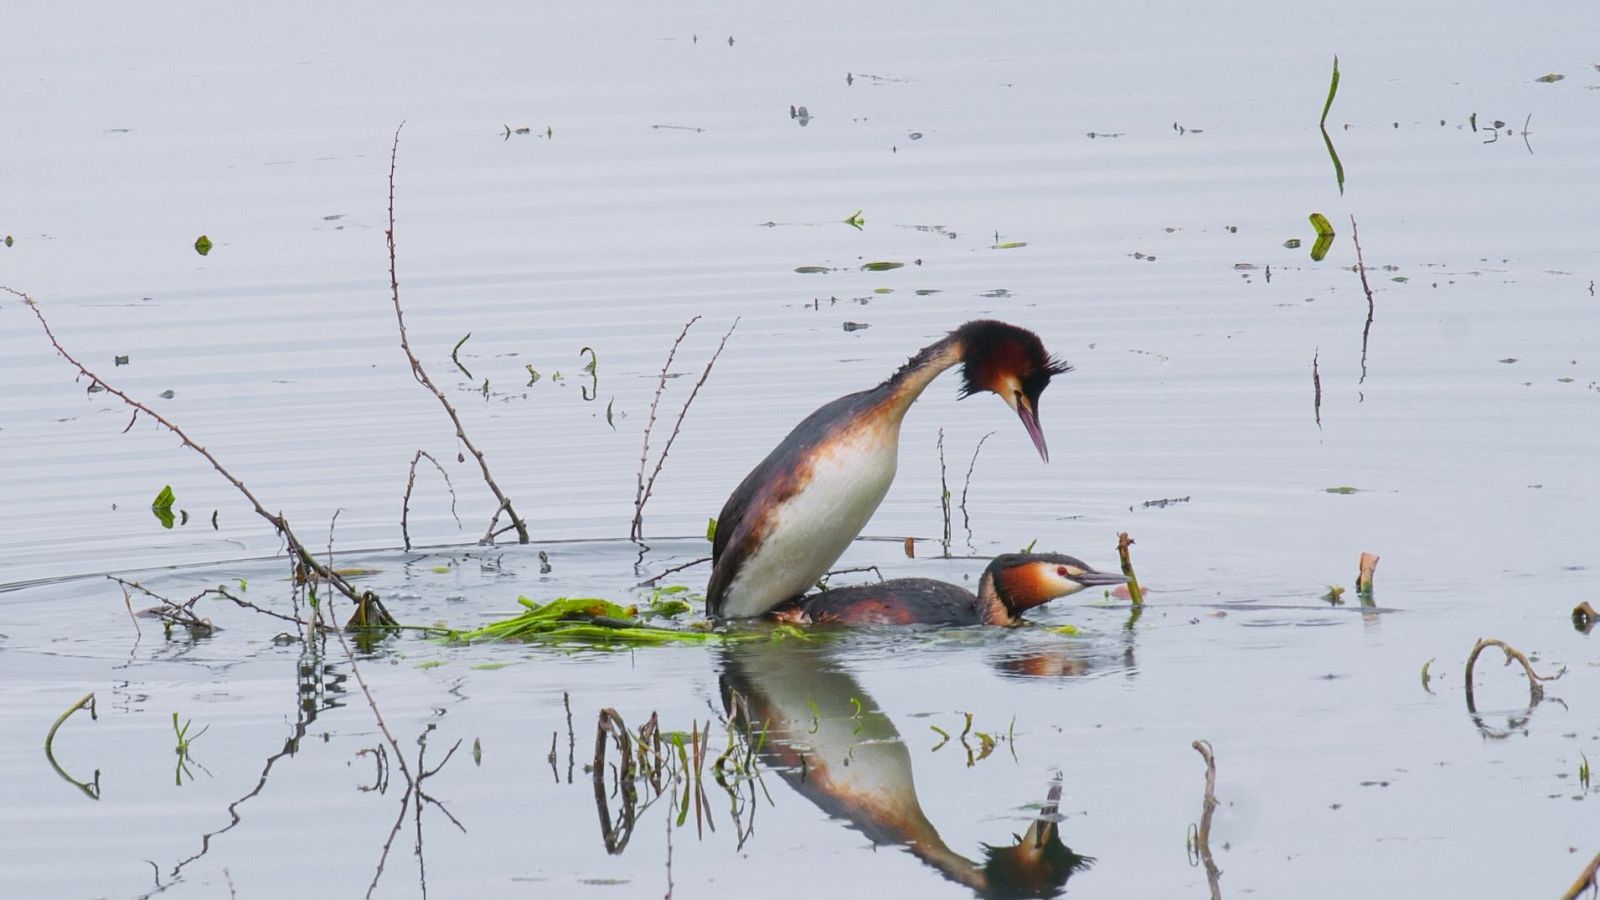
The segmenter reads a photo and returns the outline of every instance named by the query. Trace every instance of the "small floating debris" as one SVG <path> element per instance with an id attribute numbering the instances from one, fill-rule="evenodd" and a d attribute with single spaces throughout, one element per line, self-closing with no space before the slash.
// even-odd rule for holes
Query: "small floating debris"
<path id="1" fill-rule="evenodd" d="M 860 268 L 864 271 L 879 272 L 893 270 L 903 267 L 906 263 L 895 261 L 873 261 L 865 264 Z"/>
<path id="2" fill-rule="evenodd" d="M 204 256 L 208 255 L 214 245 L 207 235 L 201 234 L 195 241 L 193 246 L 195 250 L 199 255 Z"/>
<path id="3" fill-rule="evenodd" d="M 1159 508 L 1165 508 L 1171 505 L 1186 503 L 1190 502 L 1192 496 L 1185 496 L 1174 498 L 1167 498 L 1145 501 L 1140 504 L 1141 507 L 1146 509 Z"/>

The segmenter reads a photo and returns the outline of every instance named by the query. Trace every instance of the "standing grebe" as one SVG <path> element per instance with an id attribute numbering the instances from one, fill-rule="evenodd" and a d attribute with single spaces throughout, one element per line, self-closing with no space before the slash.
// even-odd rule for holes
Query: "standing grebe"
<path id="1" fill-rule="evenodd" d="M 1120 574 L 1099 572 L 1078 559 L 1062 554 L 1015 553 L 997 556 L 984 571 L 977 594 L 950 583 L 925 578 L 903 578 L 824 591 L 774 613 L 780 620 L 796 623 L 982 625 L 1016 626 L 1022 624 L 1022 612 L 1090 586 L 1125 584 L 1128 578 Z"/>
<path id="2" fill-rule="evenodd" d="M 1067 364 L 1050 356 L 1035 333 L 1002 322 L 976 319 L 920 351 L 879 386 L 829 402 L 804 419 L 735 489 L 718 515 L 707 601 L 709 615 L 730 618 L 759 616 L 805 592 L 830 568 L 870 519 L 887 492 L 896 472 L 900 426 L 907 410 L 939 373 L 962 363 L 962 398 L 981 391 L 995 392 L 1017 413 L 1043 460 L 1048 461 L 1047 446 L 1037 418 L 1038 397 L 1054 375 L 1071 370 Z"/>

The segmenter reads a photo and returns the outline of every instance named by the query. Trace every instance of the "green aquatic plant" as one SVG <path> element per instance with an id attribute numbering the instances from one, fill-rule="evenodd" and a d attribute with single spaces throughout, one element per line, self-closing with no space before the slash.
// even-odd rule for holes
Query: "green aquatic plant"
<path id="1" fill-rule="evenodd" d="M 1330 85 L 1318 126 L 1325 128 L 1326 120 L 1338 88 L 1340 76 L 1338 65 L 1338 56 L 1334 58 Z"/>
<path id="2" fill-rule="evenodd" d="M 558 598 L 542 604 L 520 596 L 517 601 L 525 608 L 521 614 L 474 629 L 460 631 L 448 630 L 446 636 L 453 640 L 466 642 L 515 639 L 599 646 L 630 646 L 704 642 L 715 637 L 707 626 L 681 628 L 647 625 L 638 616 L 638 607 L 625 607 L 601 598 Z"/>
<path id="3" fill-rule="evenodd" d="M 208 255 L 214 245 L 207 235 L 202 234 L 196 240 L 193 246 L 195 250 L 199 255 L 204 256 Z"/>
<path id="4" fill-rule="evenodd" d="M 153 513 L 165 529 L 172 529 L 176 520 L 173 510 L 175 498 L 171 485 L 165 485 L 152 502 L 151 508 Z"/>

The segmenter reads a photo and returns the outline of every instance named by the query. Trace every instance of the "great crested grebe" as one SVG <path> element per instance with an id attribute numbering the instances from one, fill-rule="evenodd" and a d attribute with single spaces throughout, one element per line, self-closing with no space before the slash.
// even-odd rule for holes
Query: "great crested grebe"
<path id="1" fill-rule="evenodd" d="M 997 556 L 982 574 L 977 595 L 955 584 L 925 578 L 906 578 L 826 590 L 775 612 L 773 617 L 792 623 L 981 625 L 1017 626 L 1023 622 L 1022 612 L 1091 586 L 1125 584 L 1126 576 L 1098 571 L 1081 561 L 1065 554 L 1017 553 Z"/>
<path id="2" fill-rule="evenodd" d="M 734 490 L 719 514 L 713 548 L 713 569 L 707 589 L 708 614 L 721 618 L 759 617 L 782 603 L 798 598 L 826 572 L 861 531 L 886 494 L 896 472 L 900 427 L 907 410 L 937 375 L 957 364 L 962 364 L 962 398 L 983 391 L 995 392 L 1016 412 L 1042 458 L 1048 463 L 1048 452 L 1037 414 L 1039 396 L 1054 375 L 1070 371 L 1070 365 L 1049 355 L 1035 333 L 997 320 L 974 320 L 920 351 L 879 386 L 833 400 L 806 417 Z"/>

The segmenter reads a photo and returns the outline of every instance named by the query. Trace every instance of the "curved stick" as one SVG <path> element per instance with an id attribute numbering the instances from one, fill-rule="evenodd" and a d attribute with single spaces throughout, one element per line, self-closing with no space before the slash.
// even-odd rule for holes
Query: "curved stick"
<path id="1" fill-rule="evenodd" d="M 1214 811 L 1218 804 L 1214 794 L 1215 780 L 1215 762 L 1212 748 L 1207 740 L 1196 740 L 1191 745 L 1202 756 L 1206 765 L 1206 783 L 1202 817 L 1194 839 L 1196 851 L 1205 867 L 1212 898 L 1216 900 L 1220 900 L 1220 871 L 1216 865 L 1209 844 L 1210 830 Z"/>
<path id="2" fill-rule="evenodd" d="M 1527 657 L 1522 652 L 1498 639 L 1484 639 L 1480 638 L 1469 655 L 1465 669 L 1465 682 L 1466 696 L 1469 712 L 1476 713 L 1473 679 L 1474 666 L 1481 652 L 1491 646 L 1500 648 L 1505 652 L 1507 666 L 1514 660 L 1520 663 L 1528 679 L 1530 694 L 1530 705 L 1537 705 L 1543 698 L 1542 682 L 1559 679 L 1567 671 L 1564 666 L 1552 676 L 1542 676 L 1536 673 Z"/>
<path id="3" fill-rule="evenodd" d="M 392 299 L 396 315 L 401 347 L 408 359 L 414 379 L 433 394 L 443 407 L 454 425 L 457 440 L 469 450 L 478 463 L 486 483 L 498 502 L 494 515 L 480 543 L 488 544 L 493 542 L 499 516 L 502 511 L 507 513 L 518 536 L 519 543 L 527 544 L 530 540 L 526 524 L 516 513 L 510 501 L 492 477 L 484 454 L 468 437 L 458 414 L 442 392 L 430 379 L 419 360 L 410 347 L 401 305 L 397 275 L 394 207 L 396 166 L 400 133 L 404 126 L 403 121 L 394 134 L 388 184 L 388 227 L 386 232 Z"/>
<path id="4" fill-rule="evenodd" d="M 73 778 L 62 768 L 53 755 L 53 740 L 59 728 L 71 715 L 81 709 L 88 709 L 92 719 L 97 719 L 94 693 L 90 692 L 81 698 L 58 717 L 47 733 L 44 743 L 44 749 L 48 760 L 58 775 L 78 788 L 94 801 L 100 799 L 99 772 L 97 769 L 92 783 L 81 782 Z"/>

